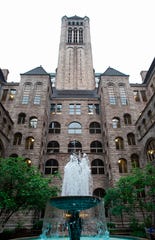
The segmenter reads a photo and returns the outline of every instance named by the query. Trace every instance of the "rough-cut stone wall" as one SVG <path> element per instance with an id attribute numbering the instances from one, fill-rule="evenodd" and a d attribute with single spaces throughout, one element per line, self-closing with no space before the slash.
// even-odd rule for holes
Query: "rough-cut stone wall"
<path id="1" fill-rule="evenodd" d="M 102 115 L 101 117 L 102 121 L 102 125 L 105 129 L 105 156 L 110 183 L 112 185 L 124 174 L 119 172 L 118 161 L 120 159 L 125 159 L 127 162 L 127 172 L 129 172 L 131 168 L 131 154 L 135 153 L 139 153 L 139 148 L 137 145 L 137 139 L 136 141 L 136 145 L 129 145 L 127 141 L 127 134 L 131 132 L 136 136 L 135 127 L 135 123 L 137 116 L 137 111 L 135 107 L 132 89 L 130 88 L 128 77 L 116 76 L 102 76 L 101 78 L 99 90 L 101 98 L 101 103 Z M 114 106 L 109 103 L 108 84 L 112 84 L 114 89 L 116 99 L 116 103 Z M 121 104 L 119 88 L 120 84 L 123 84 L 125 88 L 127 100 L 127 105 L 123 105 Z M 119 137 L 123 138 L 124 144 L 124 149 L 116 149 L 115 142 L 115 138 Z M 112 120 L 115 116 L 120 119 L 120 128 L 112 128 Z M 124 120 L 124 114 L 126 113 L 130 114 L 132 119 L 132 124 L 128 125 L 125 125 Z"/>

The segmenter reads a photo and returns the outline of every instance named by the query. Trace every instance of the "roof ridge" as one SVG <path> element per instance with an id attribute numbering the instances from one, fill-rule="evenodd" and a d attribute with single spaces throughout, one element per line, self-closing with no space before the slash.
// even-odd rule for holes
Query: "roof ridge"
<path id="1" fill-rule="evenodd" d="M 104 73 L 100 74 L 103 76 L 130 76 L 128 75 L 123 73 L 109 66 Z"/>
<path id="2" fill-rule="evenodd" d="M 20 75 L 49 75 L 49 73 L 47 73 L 41 65 L 40 66 L 33 69 L 22 74 Z"/>

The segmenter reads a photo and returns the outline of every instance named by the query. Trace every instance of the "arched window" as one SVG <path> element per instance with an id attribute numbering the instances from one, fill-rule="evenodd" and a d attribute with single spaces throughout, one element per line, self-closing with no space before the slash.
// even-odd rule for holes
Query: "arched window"
<path id="1" fill-rule="evenodd" d="M 98 188 L 93 191 L 93 196 L 96 196 L 102 198 L 104 197 L 106 193 L 104 189 L 100 188 Z"/>
<path id="2" fill-rule="evenodd" d="M 91 173 L 94 174 L 104 174 L 104 162 L 100 159 L 96 159 L 92 161 L 91 166 Z"/>
<path id="3" fill-rule="evenodd" d="M 115 143 L 116 149 L 120 149 L 118 150 L 123 149 L 124 149 L 124 141 L 122 137 L 119 137 L 115 138 Z"/>
<path id="4" fill-rule="evenodd" d="M 127 163 L 126 159 L 119 159 L 118 162 L 119 169 L 119 173 L 127 173 Z"/>
<path id="5" fill-rule="evenodd" d="M 32 128 L 37 128 L 38 119 L 35 117 L 30 117 L 29 122 L 29 127 Z"/>
<path id="6" fill-rule="evenodd" d="M 61 126 L 60 123 L 56 122 L 51 122 L 49 126 L 49 133 L 58 134 L 59 134 L 61 130 Z"/>
<path id="7" fill-rule="evenodd" d="M 140 165 L 139 164 L 139 156 L 138 155 L 134 153 L 134 154 L 131 155 L 131 163 L 132 167 L 135 167 L 133 168 L 138 167 L 138 169 Z"/>
<path id="8" fill-rule="evenodd" d="M 155 160 L 155 139 L 150 139 L 147 144 L 146 147 L 146 153 L 147 159 L 148 161 L 152 161 Z"/>
<path id="9" fill-rule="evenodd" d="M 72 28 L 68 28 L 68 43 L 72 43 Z"/>
<path id="10" fill-rule="evenodd" d="M 96 134 L 101 133 L 101 128 L 100 123 L 96 122 L 92 122 L 91 124 L 90 122 L 89 128 L 89 132 L 92 134 Z"/>
<path id="11" fill-rule="evenodd" d="M 8 157 L 17 158 L 18 156 L 18 154 L 14 153 L 12 154 Z"/>
<path id="12" fill-rule="evenodd" d="M 2 140 L 0 138 L 0 157 L 4 157 L 5 153 L 4 152 L 4 146 Z"/>
<path id="13" fill-rule="evenodd" d="M 83 43 L 83 29 L 81 28 L 79 28 L 79 43 Z"/>
<path id="14" fill-rule="evenodd" d="M 25 122 L 26 114 L 24 113 L 19 113 L 18 118 L 18 119 L 17 123 L 20 124 L 24 124 Z"/>
<path id="15" fill-rule="evenodd" d="M 33 149 L 34 147 L 34 138 L 32 137 L 27 137 L 26 140 L 25 145 L 25 149 Z"/>
<path id="16" fill-rule="evenodd" d="M 32 83 L 30 82 L 26 82 L 24 85 L 24 92 L 32 90 L 31 89 Z"/>
<path id="17" fill-rule="evenodd" d="M 94 152 L 92 153 L 96 152 L 94 153 L 99 153 L 103 152 L 102 145 L 102 143 L 98 141 L 93 141 L 90 145 L 90 152 Z"/>
<path id="18" fill-rule="evenodd" d="M 73 122 L 69 124 L 68 129 L 68 133 L 71 134 L 81 134 L 82 132 L 82 128 L 80 123 L 76 122 Z"/>
<path id="19" fill-rule="evenodd" d="M 108 87 L 109 101 L 110 104 L 112 105 L 116 105 L 116 98 L 114 90 L 114 85 L 113 84 L 109 84 Z"/>
<path id="20" fill-rule="evenodd" d="M 125 114 L 124 115 L 124 124 L 127 125 L 131 125 L 132 124 L 131 115 L 127 113 Z"/>
<path id="21" fill-rule="evenodd" d="M 50 141 L 47 146 L 47 153 L 54 153 L 59 152 L 60 148 L 59 143 L 56 141 Z"/>
<path id="22" fill-rule="evenodd" d="M 42 89 L 42 84 L 43 86 L 42 82 L 37 82 L 35 85 L 35 87 L 37 91 L 41 91 Z"/>
<path id="23" fill-rule="evenodd" d="M 59 165 L 57 160 L 53 159 L 50 159 L 46 161 L 45 166 L 45 174 L 54 174 L 58 172 L 58 169 Z"/>
<path id="24" fill-rule="evenodd" d="M 80 142 L 75 140 L 71 141 L 68 145 L 68 150 L 69 154 L 71 152 L 77 152 L 78 154 L 79 151 L 82 152 L 82 146 Z"/>
<path id="25" fill-rule="evenodd" d="M 18 132 L 14 134 L 13 145 L 20 145 L 22 140 L 22 134 L 19 132 Z"/>
<path id="26" fill-rule="evenodd" d="M 120 118 L 116 117 L 115 116 L 112 120 L 112 127 L 115 128 L 120 128 Z"/>
<path id="27" fill-rule="evenodd" d="M 73 32 L 74 30 L 74 43 L 77 43 L 77 28 L 74 28 Z"/>
<path id="28" fill-rule="evenodd" d="M 135 139 L 135 135 L 133 133 L 129 133 L 128 135 L 127 133 L 127 137 L 128 145 L 136 145 Z"/>

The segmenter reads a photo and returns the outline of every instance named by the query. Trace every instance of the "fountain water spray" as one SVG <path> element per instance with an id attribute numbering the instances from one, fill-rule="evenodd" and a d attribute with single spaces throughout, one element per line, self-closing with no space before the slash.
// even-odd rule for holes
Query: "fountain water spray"
<path id="1" fill-rule="evenodd" d="M 92 196 L 92 180 L 91 173 L 88 156 L 84 153 L 82 158 L 80 152 L 78 156 L 74 153 L 70 156 L 70 160 L 66 165 L 64 169 L 64 176 L 62 188 L 62 196 Z"/>

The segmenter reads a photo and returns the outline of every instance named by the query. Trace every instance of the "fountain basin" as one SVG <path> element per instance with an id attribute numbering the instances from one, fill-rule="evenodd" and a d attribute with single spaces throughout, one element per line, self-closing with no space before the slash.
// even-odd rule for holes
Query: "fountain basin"
<path id="1" fill-rule="evenodd" d="M 134 237 L 130 236 L 132 237 L 126 236 L 121 236 L 113 237 L 115 236 L 110 236 L 109 240 L 140 240 L 140 238 Z M 81 237 L 81 240 L 104 240 L 106 239 L 102 236 L 100 237 L 96 237 L 86 236 L 85 237 Z M 16 240 L 42 240 L 41 237 L 34 237 L 30 238 L 23 238 L 13 239 Z M 49 238 L 45 238 L 48 240 L 56 240 L 60 239 L 65 240 L 69 240 L 69 238 L 67 237 L 51 237 Z"/>
<path id="2" fill-rule="evenodd" d="M 68 211 L 79 211 L 88 209 L 94 207 L 98 204 L 100 203 L 101 199 L 99 197 L 91 196 L 62 196 L 58 197 L 54 197 L 50 199 L 50 204 L 55 207 L 59 209 L 65 210 Z"/>

